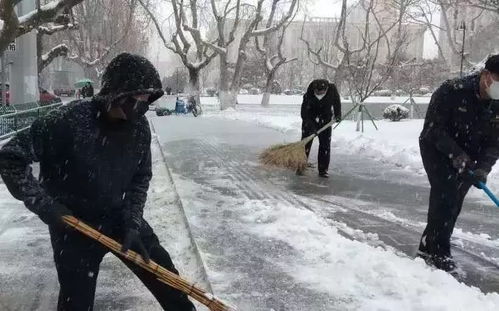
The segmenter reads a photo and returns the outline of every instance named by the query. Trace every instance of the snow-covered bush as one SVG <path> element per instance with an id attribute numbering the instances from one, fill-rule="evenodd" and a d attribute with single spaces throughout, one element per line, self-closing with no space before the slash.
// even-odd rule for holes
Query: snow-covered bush
<path id="1" fill-rule="evenodd" d="M 385 109 L 383 113 L 383 117 L 392 121 L 401 121 L 399 120 L 404 119 L 408 118 L 409 114 L 409 109 L 403 106 L 398 104 L 393 104 L 395 105 L 391 105 L 386 108 Z"/>

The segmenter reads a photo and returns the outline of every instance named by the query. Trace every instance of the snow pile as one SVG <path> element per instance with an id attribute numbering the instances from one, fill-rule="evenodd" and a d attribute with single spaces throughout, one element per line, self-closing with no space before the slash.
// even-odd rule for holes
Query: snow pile
<path id="1" fill-rule="evenodd" d="M 247 214 L 241 218 L 243 222 L 253 224 L 248 227 L 252 234 L 257 234 L 266 239 L 280 239 L 295 248 L 297 254 L 302 254 L 298 261 L 285 257 L 277 264 L 298 282 L 307 284 L 311 287 L 339 298 L 341 310 L 499 310 L 499 297 L 498 293 L 484 294 L 478 290 L 459 283 L 446 273 L 429 269 L 422 260 L 400 257 L 379 247 L 375 248 L 362 243 L 344 238 L 332 227 L 314 213 L 310 211 L 293 207 L 280 202 L 248 201 L 242 207 Z"/>
<path id="2" fill-rule="evenodd" d="M 332 132 L 332 147 L 340 149 L 342 153 L 355 155 L 361 153 L 383 163 L 388 163 L 400 168 L 420 174 L 425 174 L 419 150 L 419 136 L 425 120 L 417 119 L 415 120 L 404 120 L 400 122 L 392 122 L 384 120 L 375 121 L 379 130 L 375 129 L 369 120 L 364 120 L 364 133 L 356 131 L 356 122 L 345 120 Z M 211 111 L 206 113 L 204 117 L 218 117 L 255 123 L 261 126 L 274 129 L 280 132 L 295 135 L 295 141 L 301 138 L 301 121 L 299 107 L 278 107 L 264 108 L 256 106 L 254 107 L 240 107 L 236 110 L 224 111 Z M 499 165 L 496 165 L 489 176 L 487 185 L 493 190 L 499 191 Z M 483 198 L 483 202 L 490 201 L 480 190 L 472 188 L 470 195 L 479 198 Z"/>
<path id="3" fill-rule="evenodd" d="M 387 163 L 419 173 L 423 173 L 423 167 L 420 155 L 418 138 L 423 126 L 423 120 L 406 120 L 396 123 L 383 120 L 375 122 L 380 130 L 375 129 L 370 121 L 364 121 L 364 133 L 356 132 L 356 122 L 345 120 L 332 132 L 332 148 L 339 148 L 342 152 L 350 154 L 362 154 L 372 157 L 376 160 Z M 301 131 L 301 120 L 299 108 L 289 108 L 285 109 L 275 108 L 268 109 L 256 107 L 244 108 L 228 111 L 214 111 L 206 113 L 204 117 L 218 117 L 255 123 L 261 126 L 274 129 L 280 132 L 295 135 L 296 140 L 300 139 Z"/>
<path id="4" fill-rule="evenodd" d="M 299 95 L 271 95 L 269 104 L 275 106 L 280 106 L 284 105 L 293 106 L 300 106 L 303 100 L 303 96 Z M 409 96 L 397 96 L 393 97 L 383 96 L 371 96 L 364 103 L 374 103 L 397 104 L 408 104 Z M 253 105 L 257 106 L 261 105 L 263 95 L 243 95 L 241 94 L 237 96 L 237 104 L 248 105 Z M 201 102 L 203 106 L 210 106 L 219 105 L 218 97 L 201 97 Z M 412 97 L 416 104 L 428 104 L 430 99 L 431 94 L 419 97 Z M 346 97 L 341 99 L 343 104 L 352 102 L 349 98 Z"/>

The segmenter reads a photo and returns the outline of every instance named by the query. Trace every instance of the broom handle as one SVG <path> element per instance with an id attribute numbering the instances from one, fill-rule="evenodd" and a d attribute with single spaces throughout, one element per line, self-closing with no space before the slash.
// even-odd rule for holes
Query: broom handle
<path id="1" fill-rule="evenodd" d="M 164 268 L 151 260 L 147 264 L 140 255 L 132 250 L 128 250 L 126 253 L 121 252 L 121 244 L 87 225 L 78 219 L 72 216 L 63 216 L 63 221 L 70 226 L 85 235 L 97 241 L 118 254 L 157 276 L 158 280 L 192 297 L 212 310 L 235 310 L 235 309 L 226 305 L 215 297 L 185 280 L 176 274 Z"/>
<path id="2" fill-rule="evenodd" d="M 326 130 L 327 128 L 332 126 L 336 121 L 337 120 L 333 119 L 331 121 L 326 124 L 315 133 L 315 136 L 317 136 L 322 132 Z"/>

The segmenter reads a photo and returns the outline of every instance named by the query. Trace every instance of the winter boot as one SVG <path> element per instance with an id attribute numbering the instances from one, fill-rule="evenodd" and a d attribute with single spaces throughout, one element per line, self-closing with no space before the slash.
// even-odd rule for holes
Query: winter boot
<path id="1" fill-rule="evenodd" d="M 329 178 L 329 176 L 328 172 L 319 172 L 319 177 L 324 178 Z"/>
<path id="2" fill-rule="evenodd" d="M 431 255 L 421 251 L 418 251 L 417 256 L 421 258 L 430 266 L 434 267 L 434 268 L 442 270 L 449 273 L 453 275 L 458 273 L 458 268 L 455 262 L 451 256 L 447 256 Z"/>
<path id="3" fill-rule="evenodd" d="M 304 176 L 305 174 L 305 169 L 297 169 L 296 171 L 296 175 L 299 176 Z"/>

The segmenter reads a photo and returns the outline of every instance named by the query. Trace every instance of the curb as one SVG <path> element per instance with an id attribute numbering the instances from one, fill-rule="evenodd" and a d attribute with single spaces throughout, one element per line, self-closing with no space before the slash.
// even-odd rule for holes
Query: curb
<path id="1" fill-rule="evenodd" d="M 166 157 L 163 150 L 158 138 L 154 125 L 151 120 L 150 123 L 152 131 L 155 135 L 154 140 L 159 148 L 162 160 L 164 164 L 167 171 L 167 176 L 172 186 L 173 191 L 175 196 L 175 201 L 180 208 L 185 222 L 189 233 L 189 237 L 194 248 L 195 254 L 201 265 L 201 270 L 205 277 L 208 288 L 205 289 L 214 295 L 212 286 L 208 275 L 206 266 L 200 253 L 199 248 L 192 234 L 192 230 L 187 217 L 185 211 L 184 205 L 179 194 L 170 169 L 167 162 Z"/>

